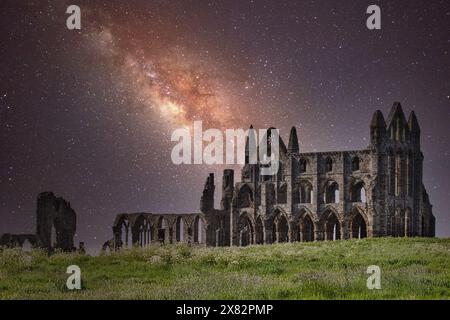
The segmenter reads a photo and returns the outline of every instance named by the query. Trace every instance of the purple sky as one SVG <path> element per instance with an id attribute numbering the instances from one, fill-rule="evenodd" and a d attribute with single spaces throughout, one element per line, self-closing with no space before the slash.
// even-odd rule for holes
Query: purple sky
<path id="1" fill-rule="evenodd" d="M 437 236 L 450 237 L 450 140 L 450 32 L 450 1 L 374 1 L 381 7 L 382 31 L 369 31 L 366 27 L 366 9 L 372 2 L 358 1 L 76 1 L 82 11 L 82 30 L 70 32 L 65 25 L 65 1 L 22 1 L 2 0 L 0 7 L 0 142 L 2 153 L 0 160 L 0 232 L 34 232 L 36 196 L 41 191 L 51 190 L 70 201 L 78 216 L 77 241 L 85 241 L 89 247 L 98 247 L 112 236 L 111 228 L 115 215 L 122 212 L 197 212 L 204 182 L 209 171 L 220 177 L 223 167 L 191 166 L 174 166 L 170 159 L 171 148 L 170 133 L 179 126 L 203 119 L 206 127 L 237 128 L 276 126 L 286 138 L 291 126 L 297 127 L 302 152 L 334 150 L 363 149 L 368 145 L 369 123 L 374 110 L 381 109 L 386 116 L 394 101 L 400 101 L 407 116 L 412 109 L 417 114 L 422 134 L 421 141 L 424 154 L 424 182 L 430 196 L 437 222 Z"/>

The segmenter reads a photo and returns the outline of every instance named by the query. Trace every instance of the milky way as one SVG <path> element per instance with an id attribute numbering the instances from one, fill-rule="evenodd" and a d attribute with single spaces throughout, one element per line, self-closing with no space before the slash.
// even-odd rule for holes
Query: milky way
<path id="1" fill-rule="evenodd" d="M 177 166 L 170 161 L 171 133 L 175 128 L 191 126 L 194 120 L 202 120 L 205 128 L 247 128 L 251 123 L 257 128 L 277 127 L 285 139 L 291 126 L 296 125 L 302 152 L 313 151 L 363 149 L 368 145 L 369 122 L 374 111 L 380 109 L 386 114 L 394 101 L 400 101 L 406 112 L 415 111 L 421 126 L 424 161 L 424 182 L 429 192 L 435 216 L 438 236 L 450 236 L 449 121 L 450 115 L 450 40 L 448 30 L 450 23 L 450 5 L 448 1 L 378 1 L 382 14 L 382 31 L 369 31 L 366 27 L 366 1 L 326 1 L 76 1 L 82 12 L 82 30 L 67 31 L 65 9 L 69 1 L 33 1 L 21 2 L 6 0 L 1 3 L 0 90 L 0 139 L 2 150 L 0 162 L 0 232 L 34 232 L 36 194 L 49 189 L 69 200 L 78 214 L 77 241 L 85 241 L 92 250 L 111 237 L 111 226 L 116 214 L 123 212 L 197 212 L 205 178 L 210 171 L 216 173 L 216 185 L 219 190 L 222 166 L 187 165 Z"/>

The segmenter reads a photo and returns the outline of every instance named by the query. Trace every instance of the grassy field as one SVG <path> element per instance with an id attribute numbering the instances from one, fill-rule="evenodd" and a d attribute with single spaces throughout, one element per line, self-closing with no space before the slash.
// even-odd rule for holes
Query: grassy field
<path id="1" fill-rule="evenodd" d="M 58 254 L 48 257 L 42 251 L 24 252 L 7 248 L 0 253 L 0 299 L 450 299 L 450 239 L 385 238 L 328 242 L 280 244 L 239 248 L 209 248 L 180 245 L 151 246 L 144 249 L 131 249 L 112 254 L 94 257 L 75 254 Z M 67 279 L 66 268 L 73 264 L 78 265 L 82 272 L 83 290 L 69 291 L 65 285 Z M 368 276 L 365 271 L 369 265 L 378 265 L 381 269 L 381 290 L 368 290 L 366 284 Z"/>

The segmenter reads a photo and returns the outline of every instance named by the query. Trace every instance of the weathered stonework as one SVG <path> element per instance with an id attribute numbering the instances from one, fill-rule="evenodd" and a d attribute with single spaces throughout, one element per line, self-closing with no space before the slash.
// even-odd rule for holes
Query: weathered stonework
<path id="1" fill-rule="evenodd" d="M 418 236 L 431 237 L 435 235 L 435 220 L 426 190 L 422 182 L 423 155 L 420 148 L 420 130 L 415 114 L 411 113 L 407 122 L 400 103 L 394 103 L 386 123 L 381 111 L 375 111 L 370 127 L 370 145 L 365 150 L 306 153 L 300 153 L 295 126 L 291 131 L 288 147 L 280 140 L 280 169 L 275 176 L 260 176 L 261 164 L 248 164 L 250 147 L 246 146 L 246 162 L 241 173 L 241 182 L 234 183 L 234 170 L 224 170 L 221 209 L 214 209 L 214 175 L 210 174 L 206 181 L 200 204 L 201 213 L 187 214 L 161 214 L 139 213 L 118 215 L 113 227 L 114 238 L 105 244 L 104 248 L 137 245 L 144 246 L 154 241 L 165 242 L 196 242 L 211 246 L 245 245 L 293 241 L 311 241 L 390 236 Z"/>
<path id="2" fill-rule="evenodd" d="M 175 214 L 163 214 L 141 213 L 121 214 L 117 215 L 113 227 L 113 239 L 106 242 L 103 246 L 103 250 L 117 249 L 122 247 L 137 246 L 144 246 L 154 242 L 169 243 L 182 242 L 204 244 L 214 246 L 220 246 L 229 244 L 229 209 L 224 209 L 230 207 L 233 190 L 233 180 L 234 174 L 233 170 L 225 170 L 224 176 L 222 205 L 223 207 L 219 210 L 214 209 L 214 175 L 211 173 L 207 179 L 200 203 L 201 213 Z"/>
<path id="3" fill-rule="evenodd" d="M 76 230 L 76 216 L 75 211 L 71 208 L 70 203 L 63 199 L 62 197 L 56 198 L 54 194 L 50 192 L 44 192 L 39 195 L 37 206 L 37 236 L 39 239 L 41 247 L 51 249 L 60 249 L 64 251 L 71 251 L 75 250 L 73 238 Z"/>
<path id="4" fill-rule="evenodd" d="M 32 246 L 46 249 L 50 252 L 56 249 L 66 251 L 71 251 L 75 250 L 73 238 L 76 230 L 76 213 L 71 207 L 69 202 L 60 197 L 56 198 L 52 192 L 44 192 L 38 195 L 36 216 L 37 218 L 37 230 L 36 235 L 18 235 L 4 234 L 0 239 L 0 246 L 18 247 L 22 247 L 27 239 Z"/>

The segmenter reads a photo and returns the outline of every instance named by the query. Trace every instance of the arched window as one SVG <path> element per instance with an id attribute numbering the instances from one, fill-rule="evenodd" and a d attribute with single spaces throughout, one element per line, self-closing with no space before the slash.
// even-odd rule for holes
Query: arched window
<path id="1" fill-rule="evenodd" d="M 129 225 L 129 221 L 124 219 L 121 224 L 120 227 L 120 237 L 118 247 L 127 247 L 132 245 L 132 234 Z"/>
<path id="2" fill-rule="evenodd" d="M 306 204 L 307 203 L 312 203 L 313 195 L 313 189 L 311 183 L 307 181 L 302 181 L 300 184 L 300 203 Z"/>
<path id="3" fill-rule="evenodd" d="M 339 185 L 334 181 L 329 181 L 326 186 L 325 189 L 324 197 L 325 203 L 339 203 Z"/>
<path id="4" fill-rule="evenodd" d="M 239 245 L 241 246 L 245 246 L 253 244 L 254 234 L 253 226 L 251 221 L 245 212 L 243 215 L 241 215 L 238 221 L 239 239 Z"/>
<path id="5" fill-rule="evenodd" d="M 151 236 L 150 232 L 151 226 L 149 222 L 144 215 L 139 215 L 130 229 L 132 234 L 132 239 L 133 245 L 138 245 L 142 247 L 148 245 L 151 241 Z"/>
<path id="6" fill-rule="evenodd" d="M 309 242 L 314 241 L 314 225 L 309 215 L 307 213 L 300 221 L 300 225 L 299 232 L 300 232 L 299 236 L 299 240 L 303 242 Z"/>
<path id="7" fill-rule="evenodd" d="M 366 238 L 367 236 L 367 226 L 364 219 L 359 212 L 357 213 L 356 213 L 351 221 L 351 232 L 352 238 L 357 239 Z"/>
<path id="8" fill-rule="evenodd" d="M 325 165 L 326 171 L 327 172 L 331 172 L 333 169 L 333 159 L 332 161 L 331 157 L 327 157 Z"/>
<path id="9" fill-rule="evenodd" d="M 339 221 L 334 213 L 330 212 L 328 215 L 327 219 L 326 219 L 324 227 L 325 227 L 325 240 L 339 240 L 341 237 L 341 230 Z"/>
<path id="10" fill-rule="evenodd" d="M 360 161 L 358 156 L 355 156 L 352 161 L 352 171 L 356 171 L 360 170 Z"/>
<path id="11" fill-rule="evenodd" d="M 288 223 L 284 215 L 279 214 L 279 215 L 277 218 L 276 224 L 277 226 L 277 242 L 281 243 L 282 242 L 288 242 Z"/>
<path id="12" fill-rule="evenodd" d="M 364 183 L 361 181 L 354 183 L 353 186 L 351 188 L 350 200 L 353 202 L 359 202 L 366 203 L 366 192 L 364 187 Z"/>
<path id="13" fill-rule="evenodd" d="M 301 159 L 300 162 L 299 167 L 300 173 L 305 173 L 307 169 L 307 163 L 306 159 Z"/>

